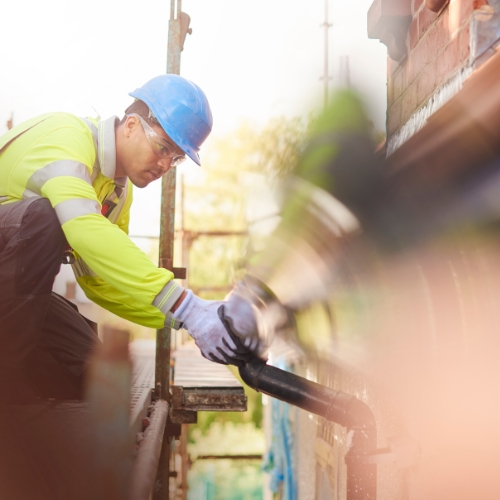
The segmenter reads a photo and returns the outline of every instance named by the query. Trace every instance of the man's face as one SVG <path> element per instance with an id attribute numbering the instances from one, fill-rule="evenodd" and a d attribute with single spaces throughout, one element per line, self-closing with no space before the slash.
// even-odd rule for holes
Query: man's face
<path id="1" fill-rule="evenodd" d="M 153 148 L 153 146 L 146 133 L 139 117 L 135 115 L 128 115 L 123 126 L 123 136 L 124 140 L 119 152 L 117 147 L 117 176 L 124 175 L 128 177 L 134 185 L 140 188 L 146 187 L 149 183 L 159 178 L 171 169 L 173 157 L 159 157 Z M 161 140 L 166 141 L 179 157 L 184 154 L 171 140 L 159 125 L 149 125 Z M 149 128 L 149 133 L 151 136 L 151 131 Z"/>

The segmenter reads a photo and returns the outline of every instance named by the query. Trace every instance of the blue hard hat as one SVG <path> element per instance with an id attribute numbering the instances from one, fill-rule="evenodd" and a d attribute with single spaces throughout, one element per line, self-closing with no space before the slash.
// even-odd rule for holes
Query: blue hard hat
<path id="1" fill-rule="evenodd" d="M 141 87 L 130 93 L 129 95 L 146 103 L 157 119 L 164 130 L 179 148 L 183 151 L 196 163 L 200 166 L 200 161 L 198 153 L 200 147 L 211 131 L 213 120 L 208 100 L 202 90 L 194 83 L 180 76 L 172 74 L 165 74 L 151 79 Z"/>

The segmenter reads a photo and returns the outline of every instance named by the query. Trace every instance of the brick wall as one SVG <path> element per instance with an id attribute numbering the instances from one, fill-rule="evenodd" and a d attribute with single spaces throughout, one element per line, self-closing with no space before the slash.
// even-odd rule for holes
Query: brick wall
<path id="1" fill-rule="evenodd" d="M 469 42 L 470 37 L 469 32 L 470 20 L 473 10 L 487 3 L 486 0 L 450 0 L 438 14 L 426 8 L 425 0 L 411 0 L 411 9 L 412 19 L 406 41 L 409 55 L 399 63 L 389 59 L 388 70 L 388 93 L 387 134 L 389 138 L 405 124 L 415 111 L 425 104 L 437 89 L 448 81 L 462 68 L 468 65 L 470 51 Z"/>

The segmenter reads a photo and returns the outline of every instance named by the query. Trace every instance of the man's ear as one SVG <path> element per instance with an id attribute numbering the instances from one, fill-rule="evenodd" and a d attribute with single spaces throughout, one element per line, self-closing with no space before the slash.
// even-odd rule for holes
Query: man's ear
<path id="1" fill-rule="evenodd" d="M 140 122 L 138 118 L 135 116 L 130 115 L 128 116 L 127 116 L 123 124 L 122 125 L 123 129 L 123 133 L 126 138 L 129 138 L 130 136 L 136 128 L 138 126 L 140 126 Z"/>

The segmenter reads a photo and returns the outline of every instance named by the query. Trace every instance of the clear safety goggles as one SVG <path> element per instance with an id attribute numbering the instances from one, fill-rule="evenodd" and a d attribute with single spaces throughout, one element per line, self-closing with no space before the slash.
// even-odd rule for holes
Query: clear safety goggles
<path id="1" fill-rule="evenodd" d="M 165 158 L 171 158 L 171 166 L 176 167 L 186 160 L 186 154 L 179 155 L 173 145 L 157 134 L 154 130 L 141 116 L 136 113 L 132 113 L 126 116 L 136 116 L 140 121 L 146 136 L 156 156 L 162 159 Z"/>

